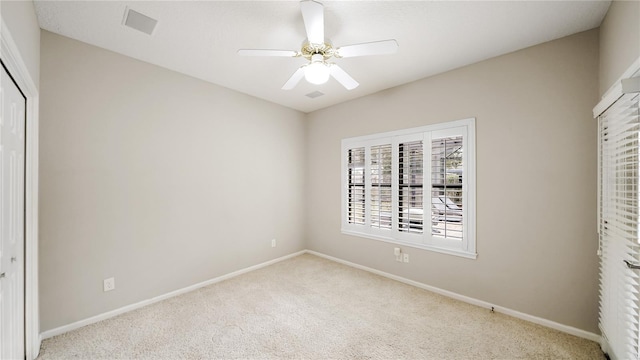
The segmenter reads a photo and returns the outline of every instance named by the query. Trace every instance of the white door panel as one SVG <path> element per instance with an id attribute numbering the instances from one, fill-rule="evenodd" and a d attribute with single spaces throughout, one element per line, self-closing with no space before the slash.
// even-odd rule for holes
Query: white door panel
<path id="1" fill-rule="evenodd" d="M 0 239 L 0 359 L 24 359 L 24 208 L 25 122 L 26 100 L 3 66 L 0 66 L 2 72 L 0 82 Z"/>

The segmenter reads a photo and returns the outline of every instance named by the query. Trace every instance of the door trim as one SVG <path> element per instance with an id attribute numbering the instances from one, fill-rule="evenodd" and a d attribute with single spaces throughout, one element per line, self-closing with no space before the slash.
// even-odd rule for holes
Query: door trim
<path id="1" fill-rule="evenodd" d="M 27 99 L 26 110 L 26 143 L 25 166 L 25 279 L 25 355 L 27 360 L 34 360 L 38 355 L 41 342 L 39 331 L 38 278 L 38 162 L 39 100 L 38 88 L 32 78 L 20 54 L 19 50 L 4 21 L 0 21 L 0 56 L 5 66 Z"/>

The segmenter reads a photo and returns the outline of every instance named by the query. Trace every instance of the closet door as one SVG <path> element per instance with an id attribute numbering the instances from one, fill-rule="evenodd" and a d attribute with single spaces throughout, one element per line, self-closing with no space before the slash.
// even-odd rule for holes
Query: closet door
<path id="1" fill-rule="evenodd" d="M 600 277 L 600 326 L 608 352 L 613 359 L 638 359 L 639 340 L 640 270 L 635 268 L 640 262 L 639 225 L 639 170 L 640 139 L 639 94 L 625 94 L 599 117 L 599 166 L 600 170 L 599 193 L 599 225 L 601 264 Z"/>
<path id="2" fill-rule="evenodd" d="M 24 230 L 25 222 L 24 202 L 25 196 L 24 189 L 26 100 L 0 61 L 0 359 L 24 359 Z"/>

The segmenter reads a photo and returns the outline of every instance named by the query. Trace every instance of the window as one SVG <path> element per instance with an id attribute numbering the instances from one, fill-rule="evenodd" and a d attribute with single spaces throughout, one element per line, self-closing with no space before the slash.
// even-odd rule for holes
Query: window
<path id="1" fill-rule="evenodd" d="M 342 140 L 342 181 L 343 185 L 342 204 L 342 232 L 348 234 L 472 258 L 476 258 L 475 239 L 475 118 L 392 132 L 346 139 Z"/>

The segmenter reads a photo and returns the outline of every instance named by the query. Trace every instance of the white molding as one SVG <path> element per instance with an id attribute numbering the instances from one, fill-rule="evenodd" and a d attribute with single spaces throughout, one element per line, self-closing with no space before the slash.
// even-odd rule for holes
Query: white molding
<path id="1" fill-rule="evenodd" d="M 605 348 L 603 343 L 605 340 L 599 335 L 590 332 L 524 313 L 442 289 L 361 265 L 311 250 L 303 250 L 282 257 L 249 267 L 199 283 L 162 295 L 85 319 L 66 325 L 43 332 L 40 336 L 42 340 L 55 336 L 126 313 L 157 302 L 193 291 L 203 287 L 223 281 L 306 253 L 359 269 L 397 281 L 420 288 L 467 303 L 496 311 L 511 316 L 576 336 L 600 343 Z"/>
<path id="2" fill-rule="evenodd" d="M 621 80 L 632 77 L 640 72 L 640 57 L 634 61 L 631 65 L 614 83 L 605 93 L 602 97 L 600 101 L 593 109 L 593 117 L 596 118 L 605 111 L 616 101 L 623 95 Z"/>
<path id="3" fill-rule="evenodd" d="M 3 20 L 0 15 L 0 57 L 19 87 L 27 98 L 26 141 L 25 168 L 26 172 L 25 185 L 26 198 L 25 205 L 25 336 L 25 356 L 27 360 L 35 359 L 39 353 L 41 340 L 39 336 L 38 271 L 38 177 L 39 99 L 38 89 L 29 72 L 27 67 L 20 54 L 19 50 Z"/>
<path id="4" fill-rule="evenodd" d="M 80 328 L 84 326 L 99 322 L 143 307 L 170 298 L 190 292 L 206 286 L 230 279 L 249 272 L 254 271 L 279 262 L 304 254 L 307 250 L 303 250 L 298 252 L 287 255 L 233 272 L 180 289 L 126 306 L 110 311 L 85 319 L 46 331 L 40 334 L 42 340 Z"/>
<path id="5" fill-rule="evenodd" d="M 458 300 L 474 305 L 489 309 L 493 308 L 495 311 L 550 328 L 566 333 L 593 341 L 597 342 L 601 342 L 601 336 L 590 332 L 524 313 L 511 309 L 495 305 L 488 302 L 466 296 L 415 281 L 361 265 L 310 250 L 306 250 L 307 253 L 311 254 L 355 268 L 359 269 L 397 281 L 420 288 Z"/>

